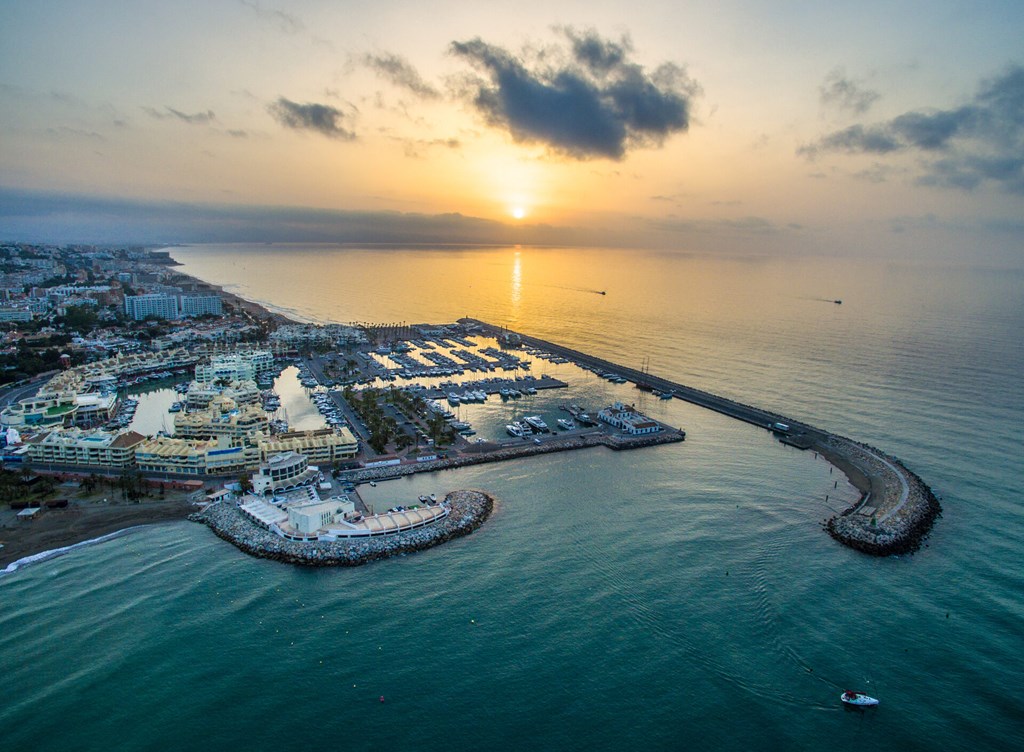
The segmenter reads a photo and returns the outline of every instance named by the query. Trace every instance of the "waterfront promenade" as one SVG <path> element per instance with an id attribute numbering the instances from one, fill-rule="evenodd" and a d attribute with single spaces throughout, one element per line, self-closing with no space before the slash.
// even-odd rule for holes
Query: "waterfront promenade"
<path id="1" fill-rule="evenodd" d="M 874 448 L 783 415 L 745 404 L 544 340 L 517 332 L 523 344 L 541 349 L 597 371 L 612 372 L 649 389 L 672 393 L 674 397 L 768 430 L 778 423 L 789 427 L 779 440 L 798 448 L 816 451 L 841 470 L 861 493 L 858 503 L 825 521 L 825 529 L 836 540 L 857 550 L 874 555 L 906 554 L 917 549 L 942 510 L 932 491 L 921 479 L 898 460 Z M 476 319 L 465 318 L 459 323 L 477 326 L 487 336 L 498 337 L 508 330 Z"/>

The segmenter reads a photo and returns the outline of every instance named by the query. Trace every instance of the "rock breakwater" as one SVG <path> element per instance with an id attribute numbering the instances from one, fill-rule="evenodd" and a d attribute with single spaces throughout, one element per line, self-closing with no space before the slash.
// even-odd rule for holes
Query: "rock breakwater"
<path id="1" fill-rule="evenodd" d="M 301 542 L 288 540 L 258 526 L 242 514 L 233 502 L 217 502 L 203 511 L 189 516 L 190 520 L 206 524 L 219 537 L 230 542 L 249 555 L 292 564 L 311 566 L 359 566 L 373 561 L 427 549 L 469 534 L 478 528 L 492 514 L 494 503 L 492 497 L 482 491 L 458 490 L 447 494 L 445 501 L 452 509 L 446 518 L 429 526 L 391 535 L 362 539 L 331 541 Z"/>
<path id="2" fill-rule="evenodd" d="M 897 458 L 886 455 L 876 448 L 834 435 L 830 435 L 816 446 L 826 457 L 838 465 L 862 492 L 862 497 L 856 504 L 826 521 L 824 528 L 833 539 L 863 553 L 878 556 L 907 554 L 918 550 L 941 512 L 941 505 L 931 489 L 912 471 L 907 468 Z"/>

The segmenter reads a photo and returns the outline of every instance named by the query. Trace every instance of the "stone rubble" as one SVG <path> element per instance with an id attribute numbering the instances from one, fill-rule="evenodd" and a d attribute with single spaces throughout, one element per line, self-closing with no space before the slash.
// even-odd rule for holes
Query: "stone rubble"
<path id="1" fill-rule="evenodd" d="M 830 536 L 839 542 L 863 553 L 879 556 L 907 554 L 918 550 L 936 520 L 941 514 L 941 507 L 935 495 L 919 476 L 911 471 L 896 458 L 885 454 L 873 447 L 834 435 L 828 438 L 829 444 L 869 475 L 881 477 L 884 483 L 883 498 L 873 498 L 870 503 L 879 510 L 870 517 L 856 513 L 864 499 L 840 514 L 828 519 L 824 527 Z M 907 482 L 909 492 L 907 500 L 902 508 L 883 522 L 876 519 L 898 504 L 903 486 L 892 470 L 879 457 L 883 458 L 894 466 Z"/>
<path id="2" fill-rule="evenodd" d="M 301 542 L 288 540 L 260 527 L 242 514 L 234 503 L 223 501 L 212 504 L 201 512 L 190 515 L 189 520 L 208 525 L 217 536 L 230 542 L 246 553 L 254 556 L 292 564 L 311 566 L 359 566 L 373 561 L 423 550 L 472 533 L 489 517 L 493 510 L 493 499 L 483 491 L 459 490 L 448 494 L 445 500 L 451 507 L 451 513 L 442 520 L 422 528 L 384 536 L 334 541 Z"/>

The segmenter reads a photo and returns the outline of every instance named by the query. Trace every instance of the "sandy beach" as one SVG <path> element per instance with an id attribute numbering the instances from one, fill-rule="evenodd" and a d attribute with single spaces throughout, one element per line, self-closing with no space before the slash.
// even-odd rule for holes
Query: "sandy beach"
<path id="1" fill-rule="evenodd" d="M 169 493 L 166 499 L 146 500 L 138 504 L 121 503 L 107 504 L 92 502 L 74 502 L 66 509 L 43 509 L 34 520 L 18 520 L 13 512 L 5 511 L 0 529 L 0 569 L 22 558 L 86 541 L 135 526 L 185 519 L 196 508 L 184 496 L 172 497 Z"/>

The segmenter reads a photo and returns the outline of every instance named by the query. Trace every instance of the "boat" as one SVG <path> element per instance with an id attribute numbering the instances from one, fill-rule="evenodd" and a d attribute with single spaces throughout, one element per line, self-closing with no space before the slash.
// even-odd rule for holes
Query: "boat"
<path id="1" fill-rule="evenodd" d="M 507 424 L 505 428 L 507 432 L 511 435 L 518 438 L 522 438 L 525 436 L 525 432 L 521 426 L 517 423 Z"/>
<path id="2" fill-rule="evenodd" d="M 542 433 L 550 431 L 545 421 L 538 415 L 534 416 L 528 416 L 523 418 L 523 421 L 531 427 L 534 431 Z"/>
<path id="3" fill-rule="evenodd" d="M 570 419 L 562 419 L 560 418 L 556 420 L 558 427 L 564 430 L 572 430 L 576 428 L 575 423 Z"/>
<path id="4" fill-rule="evenodd" d="M 842 693 L 841 697 L 841 701 L 848 705 L 860 707 L 873 707 L 879 705 L 879 700 L 858 691 L 847 690 Z"/>

